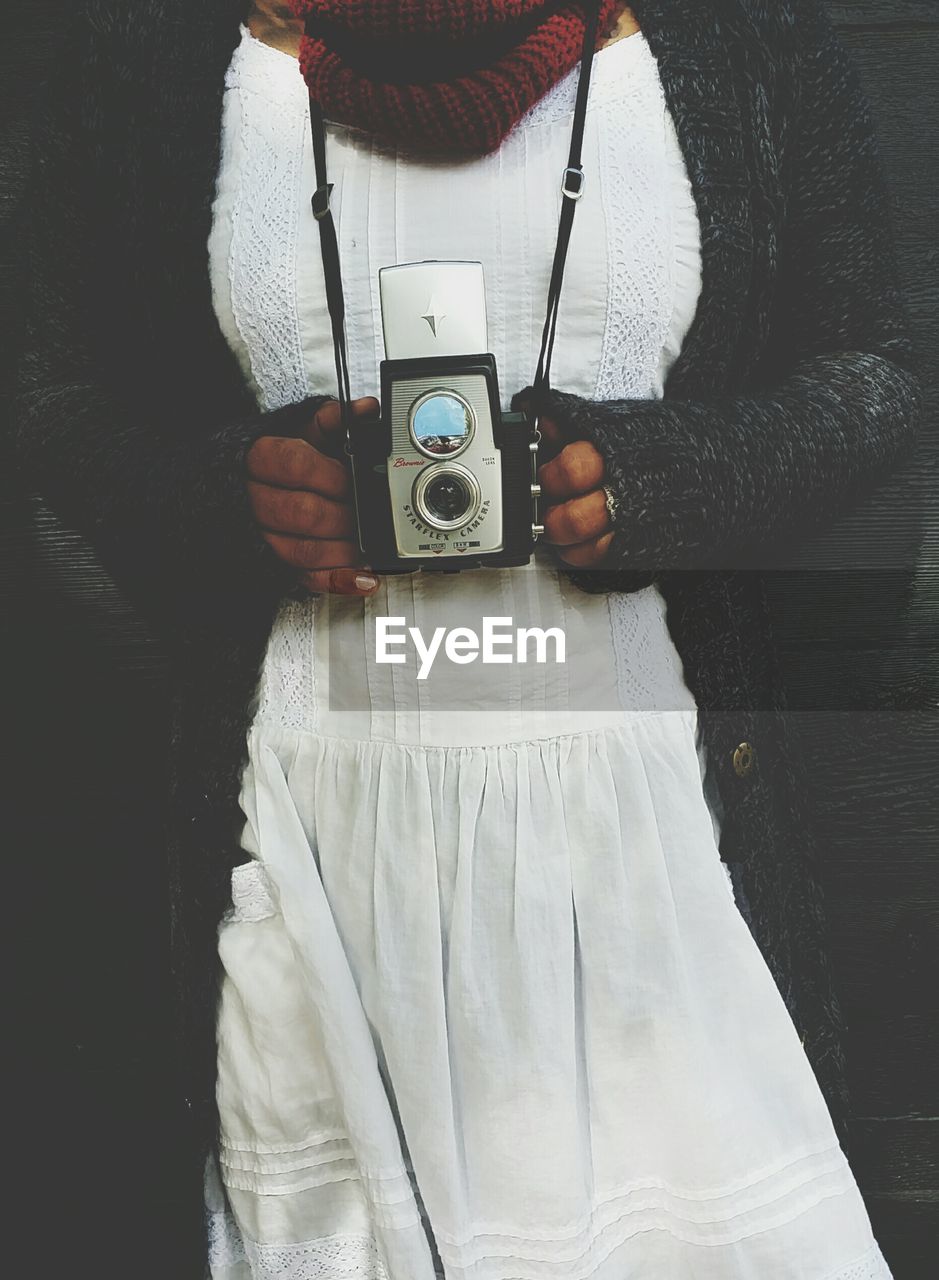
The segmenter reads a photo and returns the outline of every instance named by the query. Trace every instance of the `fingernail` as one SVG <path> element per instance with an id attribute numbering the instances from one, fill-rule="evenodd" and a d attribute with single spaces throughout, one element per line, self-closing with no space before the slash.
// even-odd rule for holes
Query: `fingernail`
<path id="1" fill-rule="evenodd" d="M 360 574 L 355 577 L 355 585 L 356 589 L 364 592 L 374 590 L 379 585 L 379 581 L 377 577 L 366 574 Z"/>

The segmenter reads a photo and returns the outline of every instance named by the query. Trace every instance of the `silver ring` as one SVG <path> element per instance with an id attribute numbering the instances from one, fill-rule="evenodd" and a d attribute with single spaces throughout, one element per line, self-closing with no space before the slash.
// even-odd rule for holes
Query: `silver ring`
<path id="1" fill-rule="evenodd" d="M 605 485 L 601 487 L 605 497 L 605 503 L 609 519 L 611 526 L 615 525 L 617 514 L 619 507 L 619 502 L 613 493 L 609 485 Z"/>

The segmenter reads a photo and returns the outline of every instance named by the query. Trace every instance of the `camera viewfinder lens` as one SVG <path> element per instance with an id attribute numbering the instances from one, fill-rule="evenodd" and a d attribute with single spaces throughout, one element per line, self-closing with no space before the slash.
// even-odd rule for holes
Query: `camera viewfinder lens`
<path id="1" fill-rule="evenodd" d="M 421 396 L 412 409 L 410 427 L 412 438 L 417 448 L 427 456 L 438 457 L 454 456 L 463 450 L 471 439 L 474 427 L 473 413 L 469 405 L 461 398 L 449 391 L 432 391 Z"/>

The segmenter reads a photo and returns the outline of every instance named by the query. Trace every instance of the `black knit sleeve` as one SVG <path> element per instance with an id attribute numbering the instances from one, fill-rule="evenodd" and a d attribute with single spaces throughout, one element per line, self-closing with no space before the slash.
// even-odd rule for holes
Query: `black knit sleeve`
<path id="1" fill-rule="evenodd" d="M 853 63 L 818 0 L 794 0 L 799 101 L 788 146 L 787 211 L 780 247 L 779 292 L 768 354 L 774 373 L 751 394 L 700 399 L 594 401 L 562 391 L 549 392 L 544 408 L 572 438 L 590 439 L 604 458 L 608 483 L 617 501 L 614 538 L 602 568 L 639 570 L 759 568 L 779 559 L 805 535 L 851 507 L 892 467 L 912 440 L 918 420 L 919 392 L 905 310 L 898 290 L 887 189 L 870 110 Z"/>
<path id="2" fill-rule="evenodd" d="M 185 438 L 156 421 L 143 388 L 134 403 L 110 378 L 90 333 L 94 279 L 88 256 L 87 174 L 92 148 L 102 143 L 88 134 L 99 108 L 94 81 L 100 50 L 93 22 L 77 20 L 33 124 L 30 173 L 24 202 L 22 268 L 25 321 L 14 388 L 12 445 L 25 479 L 59 517 L 88 539 L 122 593 L 136 606 L 158 637 L 173 643 L 188 628 L 234 622 L 247 611 L 269 606 L 299 578 L 270 548 L 253 519 L 246 484 L 246 456 L 254 440 L 265 435 L 296 436 L 327 396 L 316 396 L 268 413 L 255 410 L 247 395 L 244 416 Z M 95 125 L 106 136 L 111 120 Z"/>

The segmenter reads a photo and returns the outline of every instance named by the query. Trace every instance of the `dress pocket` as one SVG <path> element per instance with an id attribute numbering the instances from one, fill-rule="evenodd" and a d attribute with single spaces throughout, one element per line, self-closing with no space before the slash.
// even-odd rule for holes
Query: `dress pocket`
<path id="1" fill-rule="evenodd" d="M 320 981 L 304 947 L 337 941 L 309 918 L 307 897 L 318 881 L 305 886 L 279 880 L 276 867 L 256 858 L 232 869 L 231 906 L 219 925 L 218 950 L 223 969 L 217 1023 L 219 1137 L 218 1172 L 255 1276 L 285 1274 L 295 1251 L 311 1269 L 302 1274 L 328 1275 L 330 1258 L 364 1257 L 361 1273 L 387 1280 L 377 1253 L 377 1236 L 391 1253 L 428 1249 L 386 1098 L 373 1096 L 371 1114 L 349 1132 L 348 1093 L 377 1073 L 372 1045 L 364 1041 L 353 1071 L 338 1070 L 348 1029 L 332 997 L 342 984 L 340 967 L 334 965 L 332 980 Z M 296 848 L 307 870 L 313 865 L 306 845 Z M 401 1274 L 421 1274 L 409 1261 Z"/>
<path id="2" fill-rule="evenodd" d="M 221 1125 L 219 1156 L 221 1178 L 228 1188 L 270 1195 L 284 1194 L 355 1176 L 355 1160 L 340 1114 L 322 1041 L 324 1029 L 300 979 L 298 960 L 281 911 L 277 890 L 263 862 L 255 859 L 235 867 L 231 874 L 232 905 L 219 926 L 219 951 L 223 972 L 218 1013 L 218 1071 L 217 1096 Z"/>
<path id="3" fill-rule="evenodd" d="M 407 1256 L 399 1273 L 416 1277 L 424 1273 L 412 1261 L 428 1252 L 392 1108 L 386 1095 L 373 1037 L 319 872 L 315 852 L 286 775 L 302 744 L 319 751 L 321 742 L 274 734 L 270 741 L 259 732 L 251 734 L 248 766 L 243 776 L 242 807 L 246 819 L 240 842 L 248 860 L 231 870 L 231 906 L 219 925 L 218 949 L 222 972 L 217 1025 L 220 1177 L 248 1251 L 294 1241 L 317 1257 L 321 1244 L 332 1249 L 337 1233 L 380 1242 L 389 1256 Z M 297 776 L 303 786 L 316 775 L 316 760 L 305 760 Z"/>
<path id="4" fill-rule="evenodd" d="M 256 858 L 246 863 L 236 865 L 231 872 L 231 893 L 232 905 L 224 918 L 224 922 L 256 922 L 276 916 L 278 909 L 271 880 L 262 862 Z"/>

